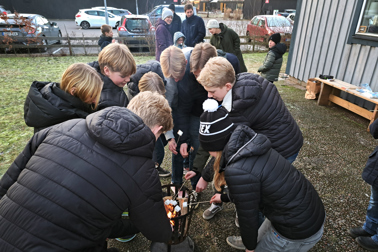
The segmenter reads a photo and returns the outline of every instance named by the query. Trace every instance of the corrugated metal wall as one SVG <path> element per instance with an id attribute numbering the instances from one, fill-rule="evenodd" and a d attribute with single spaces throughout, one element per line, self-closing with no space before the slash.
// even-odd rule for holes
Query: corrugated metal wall
<path id="1" fill-rule="evenodd" d="M 351 28 L 352 20 L 355 14 L 356 0 L 302 0 L 299 17 L 295 24 L 298 25 L 294 41 L 294 46 L 291 52 L 291 61 L 287 73 L 292 76 L 300 80 L 305 81 L 309 78 L 316 77 L 320 74 L 327 74 L 332 75 L 336 78 L 352 84 L 357 85 L 364 83 L 369 83 L 373 91 L 378 91 L 378 48 L 374 47 L 357 44 L 347 44 L 348 35 Z"/>

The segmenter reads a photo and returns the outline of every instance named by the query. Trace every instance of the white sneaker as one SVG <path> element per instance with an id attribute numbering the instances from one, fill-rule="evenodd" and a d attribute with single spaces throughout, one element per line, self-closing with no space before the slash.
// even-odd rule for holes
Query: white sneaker
<path id="1" fill-rule="evenodd" d="M 223 209 L 222 207 L 222 203 L 216 204 L 218 203 L 212 203 L 210 207 L 206 210 L 204 211 L 203 216 L 203 217 L 205 220 L 209 220 L 214 217 L 216 213 L 217 213 Z"/>

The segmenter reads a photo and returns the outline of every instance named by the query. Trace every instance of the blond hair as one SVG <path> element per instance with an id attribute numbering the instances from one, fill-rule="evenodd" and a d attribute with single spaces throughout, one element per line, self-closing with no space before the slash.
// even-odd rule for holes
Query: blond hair
<path id="1" fill-rule="evenodd" d="M 184 71 L 185 73 L 186 63 L 186 59 L 184 54 L 181 49 L 175 46 L 170 46 L 163 51 L 160 57 L 161 66 L 163 73 L 166 78 L 170 78 L 171 77 L 175 79 L 179 79 L 183 74 Z"/>
<path id="2" fill-rule="evenodd" d="M 213 167 L 214 171 L 214 177 L 213 182 L 214 186 L 217 191 L 222 191 L 222 187 L 223 187 L 227 184 L 225 179 L 224 172 L 219 172 L 221 158 L 222 156 L 222 151 L 217 151 Z"/>
<path id="3" fill-rule="evenodd" d="M 192 51 L 190 58 L 190 71 L 194 73 L 198 70 L 202 70 L 209 59 L 217 56 L 217 53 L 216 48 L 209 43 L 198 43 L 200 44 L 196 44 Z"/>
<path id="4" fill-rule="evenodd" d="M 206 63 L 199 76 L 197 79 L 198 82 L 205 87 L 223 87 L 228 83 L 235 84 L 235 72 L 233 67 L 230 62 L 226 59 L 222 57 L 213 57 Z"/>
<path id="5" fill-rule="evenodd" d="M 62 76 L 60 85 L 60 89 L 77 97 L 82 101 L 86 103 L 95 100 L 94 107 L 95 108 L 97 107 L 100 97 L 103 85 L 103 82 L 100 76 L 95 69 L 84 63 L 74 63 L 68 67 L 65 71 Z"/>
<path id="6" fill-rule="evenodd" d="M 136 72 L 136 64 L 134 59 L 130 51 L 126 45 L 116 43 L 112 43 L 105 47 L 100 53 L 98 57 L 98 61 L 100 68 L 102 74 L 104 74 L 104 67 L 107 66 L 111 72 L 120 72 L 124 76 L 130 76 Z"/>
<path id="7" fill-rule="evenodd" d="M 110 25 L 104 24 L 101 26 L 101 31 L 104 36 L 106 32 L 110 32 L 112 29 L 112 27 Z"/>
<path id="8" fill-rule="evenodd" d="M 155 92 L 156 92 L 162 95 L 165 95 L 166 91 L 163 80 L 162 79 L 157 73 L 151 71 L 143 75 L 138 84 L 138 88 L 140 92 L 148 91 Z"/>
<path id="9" fill-rule="evenodd" d="M 133 98 L 128 105 L 127 108 L 139 116 L 147 126 L 151 129 L 155 126 L 163 126 L 159 133 L 160 134 L 167 131 L 171 130 L 173 127 L 173 121 L 171 113 L 171 109 L 169 105 L 167 100 L 161 95 L 155 92 L 147 91 L 140 93 Z"/>

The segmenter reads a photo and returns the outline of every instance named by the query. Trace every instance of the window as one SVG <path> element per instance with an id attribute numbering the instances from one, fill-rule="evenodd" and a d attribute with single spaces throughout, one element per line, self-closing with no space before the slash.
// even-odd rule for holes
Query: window
<path id="1" fill-rule="evenodd" d="M 255 17 L 252 21 L 253 26 L 254 25 L 258 25 L 257 24 L 259 20 L 259 18 Z"/>
<path id="2" fill-rule="evenodd" d="M 261 19 L 259 23 L 260 28 L 261 27 L 265 27 L 265 20 Z"/>
<path id="3" fill-rule="evenodd" d="M 91 15 L 97 16 L 97 11 L 85 11 L 86 14 Z"/>
<path id="4" fill-rule="evenodd" d="M 377 36 L 378 34 L 378 0 L 366 0 L 364 4 L 363 9 L 361 12 L 359 20 L 359 25 L 358 25 L 356 30 L 356 34 L 362 34 L 370 36 Z"/>
<path id="5" fill-rule="evenodd" d="M 98 13 L 98 16 L 105 16 L 105 12 L 101 11 L 96 12 Z"/>
<path id="6" fill-rule="evenodd" d="M 357 3 L 350 30 L 347 43 L 350 44 L 359 44 L 373 46 L 378 47 L 378 0 L 357 0 Z"/>

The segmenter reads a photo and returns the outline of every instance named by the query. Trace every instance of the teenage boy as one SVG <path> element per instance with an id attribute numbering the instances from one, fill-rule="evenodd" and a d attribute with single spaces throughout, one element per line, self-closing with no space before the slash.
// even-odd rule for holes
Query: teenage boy
<path id="1" fill-rule="evenodd" d="M 151 241 L 166 242 L 171 238 L 172 231 L 164 206 L 160 181 L 152 160 L 152 154 L 155 142 L 161 133 L 171 129 L 173 125 L 170 108 L 164 97 L 156 93 L 144 92 L 135 97 L 129 104 L 129 108 L 111 107 L 89 115 L 86 119 L 74 119 L 37 132 L 1 179 L 0 184 L 0 251 L 93 251 L 102 252 L 107 251 L 106 238 L 114 238 L 140 232 Z M 129 219 L 121 219 L 122 212 L 129 208 Z"/>
<path id="2" fill-rule="evenodd" d="M 99 39 L 98 44 L 101 48 L 101 50 L 108 45 L 114 42 L 112 28 L 110 25 L 105 24 L 101 26 L 101 30 L 102 34 L 101 34 Z"/>
<path id="3" fill-rule="evenodd" d="M 184 6 L 184 8 L 186 19 L 182 22 L 181 32 L 185 35 L 186 39 L 186 45 L 189 47 L 193 47 L 198 43 L 203 42 L 204 38 L 206 34 L 206 30 L 204 22 L 202 18 L 196 15 L 194 15 L 193 6 L 193 5 L 189 3 Z"/>
<path id="4" fill-rule="evenodd" d="M 129 101 L 123 89 L 126 84 L 130 81 L 130 76 L 136 72 L 136 64 L 132 55 L 127 46 L 123 44 L 113 43 L 104 48 L 100 53 L 98 57 L 98 61 L 87 63 L 98 71 L 101 75 L 104 83 L 98 107 L 98 111 L 107 107 L 114 106 L 126 107 Z"/>
<path id="5" fill-rule="evenodd" d="M 170 9 L 173 13 L 173 17 L 172 22 L 169 28 L 172 37 L 173 37 L 175 33 L 181 31 L 182 20 L 181 19 L 175 12 L 175 6 L 173 3 L 169 5 L 168 9 Z"/>
<path id="6" fill-rule="evenodd" d="M 221 103 L 229 112 L 229 116 L 235 125 L 243 124 L 249 126 L 257 133 L 265 135 L 272 143 L 273 148 L 291 163 L 295 160 L 303 144 L 303 137 L 299 127 L 287 108 L 284 103 L 275 85 L 258 75 L 250 73 L 242 73 L 236 76 L 230 63 L 225 59 L 221 57 L 215 57 L 210 59 L 200 73 L 197 79 L 208 93 L 208 97 L 216 100 Z M 197 192 L 204 190 L 212 179 L 212 176 L 206 176 L 207 172 L 205 171 L 199 181 L 197 187 Z M 209 219 L 222 209 L 222 205 L 212 204 L 209 209 L 210 213 L 205 214 Z"/>

